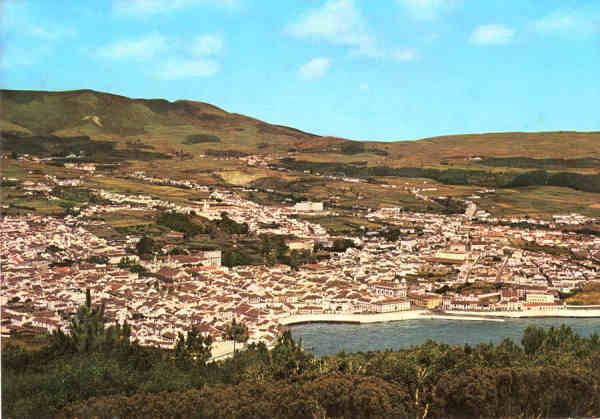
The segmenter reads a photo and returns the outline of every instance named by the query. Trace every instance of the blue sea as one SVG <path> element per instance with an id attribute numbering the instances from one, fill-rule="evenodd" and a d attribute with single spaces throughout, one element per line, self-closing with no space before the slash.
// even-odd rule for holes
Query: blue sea
<path id="1" fill-rule="evenodd" d="M 508 319 L 503 322 L 446 320 L 415 320 L 369 324 L 345 324 L 325 323 L 305 324 L 290 327 L 294 340 L 301 338 L 304 349 L 316 355 L 332 355 L 342 351 L 353 352 L 405 348 L 423 343 L 429 339 L 453 345 L 457 345 L 499 342 L 505 338 L 509 338 L 519 344 L 524 329 L 531 325 L 548 328 L 552 326 L 558 327 L 563 324 L 569 326 L 577 333 L 586 337 L 595 332 L 600 334 L 600 318 L 594 318 L 530 318 L 528 319 Z"/>

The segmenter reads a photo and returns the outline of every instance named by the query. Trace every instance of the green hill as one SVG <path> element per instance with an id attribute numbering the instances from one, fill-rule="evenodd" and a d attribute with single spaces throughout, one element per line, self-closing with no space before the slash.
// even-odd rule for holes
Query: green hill
<path id="1" fill-rule="evenodd" d="M 285 147 L 299 140 L 308 140 L 316 136 L 290 128 L 273 125 L 241 115 L 227 112 L 217 107 L 205 103 L 182 100 L 172 102 L 162 99 L 132 99 L 121 96 L 89 90 L 58 92 L 1 90 L 0 95 L 2 114 L 0 128 L 4 131 L 27 134 L 67 137 L 87 135 L 93 139 L 110 139 L 119 142 L 125 139 L 137 138 L 158 148 L 180 145 L 189 136 L 213 136 L 219 139 L 223 148 L 255 150 L 260 143 Z"/>
<path id="2" fill-rule="evenodd" d="M 496 157 L 558 158 L 571 159 L 588 157 L 600 159 L 600 132 L 556 132 L 524 133 L 520 132 L 460 135 L 429 138 L 415 141 L 379 142 L 354 142 L 338 138 L 319 136 L 288 127 L 271 124 L 239 114 L 229 112 L 207 103 L 179 100 L 172 102 L 162 99 L 132 99 L 122 96 L 90 90 L 80 90 L 59 92 L 0 90 L 1 113 L 0 130 L 25 135 L 53 135 L 64 137 L 87 135 L 93 139 L 110 140 L 121 142 L 139 139 L 161 151 L 182 145 L 192 150 L 215 149 L 233 150 L 251 153 L 296 150 L 303 153 L 310 161 L 345 161 L 357 160 L 356 155 L 365 157 L 369 164 L 385 161 L 388 166 L 431 165 L 451 163 L 460 164 L 473 156 Z M 194 136 L 218 139 L 204 142 L 191 140 Z"/>

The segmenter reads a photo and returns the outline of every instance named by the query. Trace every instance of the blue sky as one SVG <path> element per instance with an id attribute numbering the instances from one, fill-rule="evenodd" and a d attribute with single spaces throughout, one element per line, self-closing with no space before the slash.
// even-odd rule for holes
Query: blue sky
<path id="1" fill-rule="evenodd" d="M 54 90 L 91 89 L 134 97 L 198 100 L 273 123 L 287 125 L 318 134 L 365 140 L 404 140 L 451 134 L 507 131 L 600 130 L 600 1 L 550 0 L 122 0 L 107 1 L 36 0 L 2 0 L 1 4 L 0 45 L 0 86 L 9 89 Z"/>

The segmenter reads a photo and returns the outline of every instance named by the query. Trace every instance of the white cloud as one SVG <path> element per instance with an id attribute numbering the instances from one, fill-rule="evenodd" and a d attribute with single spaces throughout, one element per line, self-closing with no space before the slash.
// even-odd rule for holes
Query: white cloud
<path id="1" fill-rule="evenodd" d="M 582 10 L 569 9 L 567 10 L 557 10 L 533 22 L 531 25 L 535 31 L 541 34 L 547 35 L 551 34 L 558 35 L 570 38 L 577 38 L 593 36 L 596 33 L 600 33 L 600 12 L 589 10 L 586 11 Z"/>
<path id="2" fill-rule="evenodd" d="M 194 55 L 211 55 L 216 54 L 220 52 L 223 46 L 223 41 L 220 36 L 210 35 L 200 35 L 195 37 L 191 43 L 187 47 L 190 53 Z"/>
<path id="3" fill-rule="evenodd" d="M 509 43 L 512 39 L 515 33 L 515 30 L 505 25 L 499 24 L 489 24 L 487 25 L 480 25 L 473 31 L 469 39 L 472 44 L 481 45 L 500 45 Z"/>
<path id="4" fill-rule="evenodd" d="M 330 0 L 322 7 L 311 11 L 300 20 L 286 28 L 286 33 L 301 39 L 308 39 L 324 40 L 334 44 L 354 47 L 358 53 L 369 55 L 377 55 L 374 38 L 368 31 L 366 23 L 363 17 L 356 8 L 353 0 Z"/>
<path id="5" fill-rule="evenodd" d="M 165 13 L 180 9 L 206 4 L 211 4 L 217 6 L 233 7 L 237 4 L 238 0 L 113 0 L 113 12 L 119 15 L 144 15 Z"/>
<path id="6" fill-rule="evenodd" d="M 223 39 L 219 36 L 207 34 L 194 37 L 192 41 L 174 38 L 167 38 L 156 31 L 140 38 L 120 40 L 99 48 L 96 52 L 97 57 L 116 60 L 128 60 L 143 61 L 145 66 L 149 63 L 157 63 L 152 73 L 158 79 L 172 80 L 195 77 L 207 77 L 216 74 L 220 69 L 220 65 L 216 60 L 202 57 L 218 54 L 223 46 Z"/>
<path id="7" fill-rule="evenodd" d="M 324 76 L 329 69 L 331 65 L 330 59 L 325 57 L 319 57 L 313 59 L 301 66 L 299 70 L 301 78 L 306 80 L 310 80 L 318 78 Z"/>
<path id="8" fill-rule="evenodd" d="M 419 20 L 433 20 L 439 17 L 443 13 L 449 10 L 456 4 L 458 0 L 397 0 L 398 3 L 405 7 L 412 17 Z"/>
<path id="9" fill-rule="evenodd" d="M 328 0 L 324 6 L 311 10 L 299 20 L 286 28 L 285 33 L 300 39 L 309 39 L 328 42 L 335 45 L 350 47 L 353 54 L 373 58 L 392 59 L 398 61 L 409 61 L 414 58 L 414 53 L 408 53 L 408 50 L 401 52 L 381 45 L 368 27 L 366 20 L 357 8 L 353 0 Z"/>
<path id="10" fill-rule="evenodd" d="M 210 59 L 198 59 L 196 60 L 170 60 L 163 66 L 159 70 L 156 74 L 157 78 L 168 80 L 173 80 L 186 78 L 207 77 L 214 75 L 220 70 L 220 66 L 218 62 Z"/>
<path id="11" fill-rule="evenodd" d="M 167 50 L 167 39 L 156 31 L 144 37 L 139 39 L 121 40 L 100 48 L 97 52 L 98 56 L 103 58 L 118 59 L 128 59 L 147 60 Z"/>

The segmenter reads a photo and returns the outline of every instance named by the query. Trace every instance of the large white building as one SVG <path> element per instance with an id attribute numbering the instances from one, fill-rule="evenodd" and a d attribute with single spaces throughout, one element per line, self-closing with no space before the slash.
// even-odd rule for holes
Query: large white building
<path id="1" fill-rule="evenodd" d="M 305 211 L 314 212 L 323 211 L 324 207 L 322 202 L 315 202 L 306 201 L 302 202 L 299 202 L 294 205 L 294 209 L 298 210 L 299 211 Z"/>
<path id="2" fill-rule="evenodd" d="M 221 266 L 221 260 L 222 254 L 221 250 L 216 250 L 212 251 L 206 251 L 202 252 L 202 255 L 204 259 L 203 261 L 203 265 L 208 266 Z"/>
<path id="3" fill-rule="evenodd" d="M 552 294 L 542 293 L 527 293 L 526 296 L 526 302 L 529 303 L 553 303 L 554 301 L 554 297 Z"/>
<path id="4" fill-rule="evenodd" d="M 387 299 L 381 300 L 372 303 L 372 306 L 375 312 L 381 313 L 396 312 L 410 310 L 410 303 L 408 300 L 396 298 L 391 298 Z"/>

